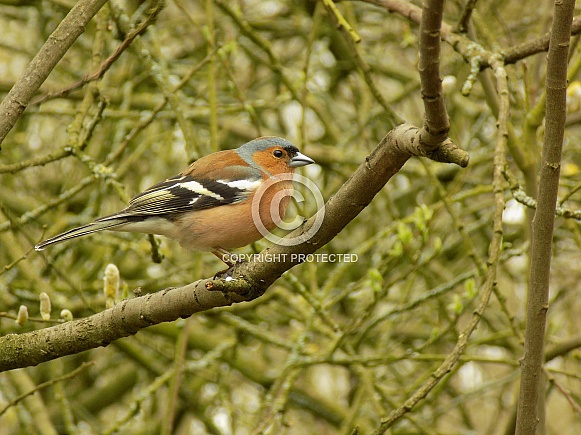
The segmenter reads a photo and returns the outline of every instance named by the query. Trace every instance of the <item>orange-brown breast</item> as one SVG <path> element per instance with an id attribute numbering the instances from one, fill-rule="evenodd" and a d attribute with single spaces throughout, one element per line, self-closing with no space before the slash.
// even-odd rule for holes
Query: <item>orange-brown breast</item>
<path id="1" fill-rule="evenodd" d="M 188 249 L 210 251 L 217 247 L 228 249 L 243 247 L 264 237 L 258 230 L 253 219 L 252 207 L 258 207 L 258 215 L 262 223 L 267 230 L 272 231 L 283 219 L 293 191 L 292 181 L 286 180 L 276 183 L 266 190 L 260 201 L 253 203 L 252 197 L 240 203 L 220 206 L 205 210 L 200 210 L 189 216 L 187 221 L 183 219 L 176 222 L 181 234 L 182 245 Z M 278 192 L 282 192 L 277 206 L 271 214 L 272 199 Z"/>

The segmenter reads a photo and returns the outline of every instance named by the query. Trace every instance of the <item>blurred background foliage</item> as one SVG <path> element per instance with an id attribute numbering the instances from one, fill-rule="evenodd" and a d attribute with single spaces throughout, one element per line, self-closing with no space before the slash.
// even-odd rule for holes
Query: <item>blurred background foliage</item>
<path id="1" fill-rule="evenodd" d="M 122 298 L 180 285 L 212 275 L 223 266 L 210 254 L 187 252 L 169 240 L 157 237 L 164 260 L 154 263 L 147 236 L 103 232 L 36 253 L 31 246 L 44 238 L 118 210 L 137 192 L 184 169 L 193 159 L 217 150 L 233 148 L 259 135 L 277 135 L 289 139 L 318 163 L 301 172 L 314 181 L 328 200 L 389 130 L 381 97 L 406 121 L 421 127 L 423 111 L 419 90 L 417 27 L 400 15 L 364 2 L 341 2 L 337 7 L 361 37 L 357 49 L 381 98 L 367 84 L 350 44 L 333 24 L 322 2 L 269 0 L 236 2 L 169 0 L 153 25 L 117 57 L 103 77 L 70 92 L 61 93 L 99 68 L 129 33 L 122 16 L 135 26 L 145 21 L 156 2 L 115 1 L 103 8 L 51 75 L 3 144 L 0 159 L 0 334 L 21 333 L 62 321 L 59 314 L 65 308 L 77 319 L 105 309 L 103 275 L 110 262 L 120 271 Z M 261 430 L 275 434 L 350 434 L 356 426 L 364 434 L 378 427 L 379 420 L 408 399 L 451 351 L 475 306 L 483 276 L 476 265 L 485 261 L 492 232 L 492 163 L 496 126 L 490 91 L 478 81 L 466 96 L 460 92 L 471 69 L 459 54 L 444 43 L 441 68 L 453 140 L 472 155 L 468 169 L 413 158 L 362 213 L 319 253 L 357 254 L 357 262 L 307 262 L 288 272 L 260 299 L 146 329 L 131 337 L 91 351 L 0 375 L 0 413 L 18 395 L 72 372 L 0 414 L 1 433 L 107 433 L 248 434 Z M 515 413 L 525 305 L 530 212 L 515 200 L 507 182 L 504 250 L 496 291 L 460 362 L 420 404 L 393 427 L 393 433 L 511 433 Z M 552 354 L 547 365 L 546 417 L 549 434 L 581 432 L 580 327 L 581 238 L 579 220 L 557 218 L 547 341 Z M 0 91 L 5 94 L 72 5 L 72 0 L 12 1 L 0 4 Z M 490 50 L 501 50 L 548 32 L 553 2 L 545 0 L 529 8 L 517 1 L 478 1 L 468 36 Z M 539 157 L 543 125 L 531 119 L 543 95 L 546 56 L 543 52 L 507 67 L 511 89 L 511 119 L 516 144 L 535 165 Z M 572 40 L 569 106 L 560 195 L 565 209 L 581 209 L 579 48 L 577 36 Z M 455 27 L 466 2 L 448 1 L 444 20 Z M 47 292 L 52 304 L 51 320 L 41 320 L 39 293 Z M 305 200 L 293 211 L 307 217 L 315 212 L 311 195 L 304 190 Z M 523 187 L 527 176 L 508 152 L 509 168 Z M 18 324 L 15 319 L 21 305 L 28 307 L 29 319 Z M 237 252 L 257 253 L 269 244 L 262 241 Z"/>

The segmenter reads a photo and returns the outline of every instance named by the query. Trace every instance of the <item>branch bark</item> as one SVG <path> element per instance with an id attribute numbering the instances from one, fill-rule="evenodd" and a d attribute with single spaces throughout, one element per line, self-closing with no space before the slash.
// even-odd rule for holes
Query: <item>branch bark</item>
<path id="1" fill-rule="evenodd" d="M 26 108 L 34 95 L 50 73 L 76 40 L 84 32 L 86 25 L 108 0 L 79 0 L 51 35 L 30 63 L 22 75 L 17 81 L 0 105 L 0 145 Z"/>
<path id="2" fill-rule="evenodd" d="M 521 361 L 522 370 L 517 415 L 516 434 L 535 434 L 538 419 L 537 410 L 544 351 L 544 342 L 548 301 L 553 229 L 554 225 L 566 112 L 567 60 L 575 0 L 556 0 L 548 55 L 546 84 L 547 96 L 545 140 L 543 148 L 538 191 L 538 203 L 534 218 L 531 249 L 531 259 L 525 334 L 524 356 Z"/>
<path id="3" fill-rule="evenodd" d="M 392 176 L 397 173 L 411 156 L 427 156 L 435 160 L 458 164 L 464 168 L 468 162 L 468 155 L 448 140 L 435 150 L 426 149 L 420 144 L 418 128 L 407 124 L 403 124 L 390 131 L 387 135 L 325 206 L 287 237 L 298 237 L 301 243 L 291 246 L 275 245 L 262 252 L 281 261 L 260 261 L 266 258 L 264 254 L 255 261 L 238 264 L 230 270 L 228 279 L 203 279 L 179 288 L 170 288 L 144 296 L 126 300 L 113 307 L 95 315 L 44 329 L 18 335 L 12 334 L 0 338 L 0 371 L 29 366 L 106 345 L 117 339 L 133 335 L 145 327 L 190 316 L 195 313 L 254 299 L 263 295 L 270 285 L 287 270 L 304 261 L 298 254 L 304 255 L 313 253 L 330 241 L 367 206 Z M 312 237 L 307 236 L 307 231 L 323 215 L 321 227 Z"/>
<path id="4" fill-rule="evenodd" d="M 425 108 L 424 125 L 420 139 L 427 144 L 432 144 L 436 146 L 447 137 L 450 125 L 442 93 L 442 80 L 440 74 L 440 58 L 441 30 L 444 4 L 444 0 L 429 0 L 424 3 L 419 29 L 420 55 L 418 68 L 421 82 L 421 93 Z"/>

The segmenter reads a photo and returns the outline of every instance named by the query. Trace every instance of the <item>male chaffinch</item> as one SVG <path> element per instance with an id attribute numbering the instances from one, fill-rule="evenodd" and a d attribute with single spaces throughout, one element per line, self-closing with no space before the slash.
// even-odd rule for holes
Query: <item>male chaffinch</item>
<path id="1" fill-rule="evenodd" d="M 39 251 L 50 245 L 103 230 L 121 231 L 163 235 L 175 239 L 185 248 L 198 251 L 210 251 L 227 264 L 232 264 L 227 258 L 229 249 L 245 246 L 264 237 L 255 225 L 252 210 L 254 197 L 262 185 L 258 214 L 264 227 L 271 232 L 282 219 L 292 193 L 292 182 L 290 177 L 295 168 L 315 163 L 312 159 L 304 155 L 289 141 L 276 137 L 262 137 L 246 143 L 235 150 L 219 151 L 199 159 L 179 174 L 153 186 L 134 197 L 126 208 L 114 214 L 99 218 L 93 222 L 68 231 L 37 244 L 34 248 Z M 278 216 L 274 216 L 270 207 L 278 202 Z"/>

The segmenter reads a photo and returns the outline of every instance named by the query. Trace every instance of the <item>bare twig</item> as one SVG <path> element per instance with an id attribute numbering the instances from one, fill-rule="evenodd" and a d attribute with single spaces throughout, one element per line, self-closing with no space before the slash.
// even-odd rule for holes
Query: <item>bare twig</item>
<path id="1" fill-rule="evenodd" d="M 507 49 L 503 50 L 502 59 L 505 65 L 509 64 L 513 64 L 532 55 L 547 51 L 549 46 L 550 32 L 542 36 Z M 360 0 L 362 1 L 380 6 L 391 12 L 395 12 L 405 17 L 412 22 L 419 25 L 421 20 L 421 8 L 403 0 Z M 470 51 L 476 48 L 473 41 L 465 35 L 455 33 L 453 27 L 446 23 L 442 23 L 442 38 L 458 52 L 462 54 L 466 59 L 469 55 Z M 482 70 L 491 67 L 491 59 L 492 52 L 483 51 L 479 64 L 479 69 Z M 581 33 L 581 17 L 575 17 L 572 24 L 571 31 L 571 35 L 576 35 Z"/>
<path id="2" fill-rule="evenodd" d="M 507 167 L 503 171 L 503 175 L 509 184 L 513 197 L 516 201 L 532 209 L 536 209 L 538 205 L 537 200 L 529 196 L 528 196 L 515 177 Z M 557 205 L 555 211 L 555 215 L 569 219 L 574 219 L 581 222 L 581 210 L 573 210 Z M 564 201 L 561 199 L 560 204 Z"/>
<path id="3" fill-rule="evenodd" d="M 84 370 L 94 365 L 93 360 L 88 362 L 82 363 L 79 367 L 67 374 L 49 380 L 38 385 L 33 389 L 18 396 L 10 401 L 4 408 L 0 410 L 0 417 L 11 407 L 15 405 L 19 402 L 32 394 L 55 384 L 72 378 Z"/>
<path id="4" fill-rule="evenodd" d="M 144 33 L 147 29 L 147 27 L 154 23 L 162 8 L 162 4 L 158 4 L 151 12 L 146 19 L 136 28 L 128 33 L 125 38 L 119 46 L 99 67 L 96 71 L 86 75 L 80 80 L 73 84 L 59 91 L 53 92 L 33 100 L 30 104 L 32 105 L 36 105 L 51 99 L 65 96 L 74 91 L 80 88 L 86 84 L 99 79 L 107 72 L 112 65 L 132 43 L 136 37 Z"/>
<path id="5" fill-rule="evenodd" d="M 468 0 L 463 10 L 460 18 L 458 24 L 457 28 L 458 32 L 463 33 L 467 32 L 470 21 L 470 19 L 475 8 L 478 0 Z"/>
<path id="6" fill-rule="evenodd" d="M 78 37 L 83 33 L 88 23 L 108 0 L 79 0 L 48 39 L 40 50 L 32 60 L 20 78 L 14 85 L 0 105 L 0 145 L 24 111 L 35 93 Z"/>
<path id="7" fill-rule="evenodd" d="M 330 0 L 323 0 L 323 3 L 327 9 L 334 17 L 337 23 L 338 27 L 344 29 L 347 34 L 352 38 L 353 42 L 358 43 L 361 41 L 361 38 L 344 17 L 339 10 L 334 2 Z"/>
<path id="8" fill-rule="evenodd" d="M 345 42 L 349 47 L 355 62 L 361 71 L 364 79 L 368 86 L 373 96 L 385 111 L 387 126 L 391 128 L 404 121 L 389 104 L 377 87 L 373 78 L 371 68 L 363 58 L 357 46 L 359 35 L 353 33 L 351 26 L 345 25 L 346 21 L 339 12 L 336 7 L 330 7 L 334 3 L 325 1 L 324 4 L 328 11 L 331 18 L 344 37 Z"/>

